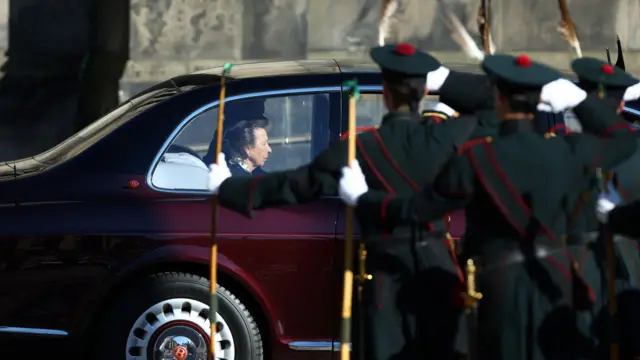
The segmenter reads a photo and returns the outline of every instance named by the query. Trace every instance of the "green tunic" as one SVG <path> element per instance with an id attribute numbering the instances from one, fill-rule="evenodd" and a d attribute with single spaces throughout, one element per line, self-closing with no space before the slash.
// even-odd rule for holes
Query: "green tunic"
<path id="1" fill-rule="evenodd" d="M 640 323 L 640 314 L 633 304 L 640 277 L 640 263 L 635 242 L 621 236 L 614 237 L 617 267 L 615 286 L 618 300 L 619 325 L 611 321 L 608 308 L 609 298 L 608 263 L 604 238 L 594 211 L 599 189 L 595 185 L 593 171 L 586 171 L 581 184 L 581 198 L 571 211 L 567 237 L 567 243 L 573 255 L 578 261 L 596 294 L 596 301 L 593 308 L 578 314 L 580 333 L 591 340 L 585 342 L 585 347 L 592 348 L 599 359 L 608 357 L 611 339 L 617 339 L 621 344 L 621 358 L 633 358 L 632 354 L 640 354 L 640 333 L 637 329 Z M 627 198 L 635 193 L 639 197 L 638 185 L 633 183 L 640 159 L 640 152 L 636 151 L 630 158 L 600 158 L 599 163 L 591 166 L 589 170 L 599 167 L 607 174 L 612 168 L 615 170 L 620 192 Z M 608 148 L 602 149 L 603 153 L 609 152 L 616 144 L 610 144 Z M 570 143 L 574 141 L 573 134 L 564 135 Z M 621 121 L 616 124 L 624 130 L 627 125 Z M 611 326 L 621 327 L 613 330 Z"/>
<path id="2" fill-rule="evenodd" d="M 366 316 L 364 329 L 367 359 L 412 359 L 416 356 L 444 359 L 451 358 L 455 352 L 465 352 L 464 339 L 454 339 L 461 309 L 455 306 L 453 299 L 460 289 L 460 276 L 449 250 L 445 245 L 444 224 L 440 219 L 414 226 L 391 231 L 382 223 L 360 216 L 358 219 L 363 237 L 368 243 L 367 271 L 373 274 L 374 280 L 366 283 L 364 304 Z M 453 72 L 442 87 L 441 100 L 450 102 L 462 116 L 433 126 L 422 122 L 417 114 L 406 112 L 391 112 L 384 117 L 378 129 L 357 135 L 357 157 L 370 187 L 399 195 L 407 195 L 433 181 L 446 162 L 467 139 L 476 126 L 476 118 L 470 115 L 477 109 L 489 109 L 493 107 L 493 99 L 487 78 Z M 298 204 L 310 202 L 323 196 L 337 196 L 342 167 L 347 165 L 347 142 L 337 142 L 326 149 L 308 165 L 289 171 L 271 173 L 255 178 L 230 178 L 221 184 L 218 197 L 221 205 L 250 217 L 253 210 L 285 204 Z M 414 247 L 416 239 L 435 238 L 428 247 Z M 443 296 L 434 296 L 427 286 L 421 286 L 425 283 L 441 287 Z M 464 86 L 469 83 L 480 84 L 478 93 L 469 93 Z M 404 246 L 385 247 L 400 241 Z"/>
<path id="3" fill-rule="evenodd" d="M 561 239 L 566 230 L 566 220 L 578 197 L 580 188 L 575 185 L 585 180 L 584 171 L 594 165 L 613 164 L 621 162 L 637 148 L 630 131 L 619 126 L 621 121 L 610 108 L 595 97 L 591 96 L 574 109 L 586 133 L 566 139 L 558 138 L 546 139 L 535 132 L 530 121 L 507 121 L 502 124 L 500 135 L 491 142 L 483 141 L 470 142 L 463 153 L 451 161 L 432 184 L 408 199 L 372 190 L 360 199 L 358 207 L 372 219 L 396 225 L 418 222 L 436 218 L 456 204 L 465 207 L 467 226 L 463 253 L 467 256 L 477 258 L 481 265 L 478 281 L 479 289 L 484 295 L 478 312 L 479 354 L 481 359 L 526 359 L 573 358 L 585 341 L 576 333 L 573 306 L 586 306 L 587 287 L 582 287 L 584 273 L 576 272 Z M 386 216 L 382 218 L 369 209 L 385 205 Z"/>

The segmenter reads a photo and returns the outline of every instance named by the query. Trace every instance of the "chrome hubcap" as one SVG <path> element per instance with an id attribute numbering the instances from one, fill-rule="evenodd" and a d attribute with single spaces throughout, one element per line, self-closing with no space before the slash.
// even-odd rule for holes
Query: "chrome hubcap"
<path id="1" fill-rule="evenodd" d="M 209 306 L 191 299 L 179 298 L 165 300 L 150 307 L 136 320 L 128 335 L 126 350 L 126 360 L 208 360 L 210 333 Z M 216 359 L 235 360 L 235 350 L 234 341 L 231 331 L 223 318 L 217 313 L 216 324 L 217 331 L 214 338 L 216 349 Z"/>

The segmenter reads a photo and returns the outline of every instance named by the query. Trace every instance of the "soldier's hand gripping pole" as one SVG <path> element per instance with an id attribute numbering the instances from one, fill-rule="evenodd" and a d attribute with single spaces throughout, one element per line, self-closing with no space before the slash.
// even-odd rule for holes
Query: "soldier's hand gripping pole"
<path id="1" fill-rule="evenodd" d="M 210 273 L 210 309 L 209 313 L 210 325 L 210 353 L 212 359 L 216 360 L 216 348 L 215 335 L 217 331 L 217 297 L 216 293 L 217 289 L 217 236 L 218 214 L 218 199 L 217 195 L 213 195 L 212 200 L 212 221 L 211 244 Z M 224 110 L 226 91 L 226 76 L 231 72 L 232 64 L 226 63 L 223 68 L 220 81 L 220 92 L 219 96 L 217 132 L 216 145 L 214 158 L 217 164 L 219 155 L 221 151 L 222 145 L 224 118 Z"/>
<path id="2" fill-rule="evenodd" d="M 610 327 L 610 353 L 609 360 L 619 360 L 619 328 L 617 302 L 615 283 L 616 275 L 616 270 L 617 264 L 613 238 L 613 234 L 607 230 L 605 226 L 602 226 L 601 234 L 605 242 L 608 276 L 608 288 L 609 302 L 608 307 Z M 595 170 L 600 192 L 604 193 L 608 192 L 608 185 L 600 167 Z"/>
<path id="3" fill-rule="evenodd" d="M 351 205 L 347 207 L 346 230 L 346 234 L 344 254 L 344 267 L 343 290 L 342 304 L 341 325 L 340 329 L 341 333 L 340 360 L 349 360 L 351 353 L 350 345 L 351 341 L 351 328 L 353 297 L 353 233 L 354 219 L 354 209 Z M 343 83 L 343 89 L 349 90 L 348 152 L 347 160 L 348 167 L 355 160 L 356 150 L 356 103 L 359 97 L 360 93 L 357 81 L 354 80 Z"/>
<path id="4" fill-rule="evenodd" d="M 474 360 L 478 359 L 477 348 L 477 309 L 478 303 L 483 297 L 482 293 L 478 292 L 476 286 L 476 279 L 477 269 L 473 260 L 468 258 L 465 269 L 466 271 L 466 293 L 464 294 L 465 304 L 468 322 L 468 339 L 469 343 L 468 354 L 468 360 Z"/>

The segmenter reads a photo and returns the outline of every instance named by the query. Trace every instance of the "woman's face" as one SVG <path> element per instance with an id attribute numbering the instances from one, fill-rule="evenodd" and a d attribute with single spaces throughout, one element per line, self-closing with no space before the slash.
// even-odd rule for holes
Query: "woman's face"
<path id="1" fill-rule="evenodd" d="M 263 166 L 268 159 L 269 153 L 272 151 L 268 143 L 268 138 L 266 130 L 263 128 L 254 128 L 255 141 L 256 139 L 254 146 L 245 148 L 247 155 L 247 159 L 252 169 Z"/>

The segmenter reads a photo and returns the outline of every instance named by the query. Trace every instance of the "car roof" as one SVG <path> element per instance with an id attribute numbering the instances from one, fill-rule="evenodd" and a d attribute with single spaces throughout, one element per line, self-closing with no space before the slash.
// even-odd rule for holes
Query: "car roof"
<path id="1" fill-rule="evenodd" d="M 248 62 L 233 65 L 231 72 L 227 77 L 229 81 L 262 77 L 273 76 L 301 75 L 306 74 L 321 74 L 340 73 L 339 64 L 331 58 L 326 60 L 273 61 Z M 219 83 L 224 66 L 218 66 L 212 68 L 201 70 L 188 74 L 177 76 L 157 84 L 135 95 L 132 99 L 153 91 L 170 88 L 181 89 L 185 87 L 200 86 L 205 86 Z"/>
<path id="2" fill-rule="evenodd" d="M 345 74 L 362 73 L 379 73 L 380 69 L 375 63 L 367 59 L 332 59 L 312 60 L 246 62 L 234 65 L 230 73 L 227 77 L 230 81 L 271 76 L 279 76 L 341 73 Z M 170 88 L 180 89 L 186 87 L 211 85 L 219 82 L 224 67 L 223 65 L 183 75 L 177 76 L 155 85 L 135 95 L 132 99 L 153 91 Z M 443 65 L 453 70 L 464 72 L 481 74 L 482 70 L 477 62 L 444 62 Z M 569 71 L 562 71 L 563 76 L 569 79 L 576 80 L 575 74 Z"/>
<path id="3" fill-rule="evenodd" d="M 324 60 L 273 61 L 253 62 L 234 65 L 229 76 L 230 79 L 241 79 L 270 76 L 302 75 L 307 74 L 348 73 L 380 73 L 380 67 L 371 60 L 359 59 L 326 59 Z M 482 73 L 478 64 L 468 63 L 447 63 L 444 65 L 453 70 L 475 73 Z M 198 71 L 191 74 L 196 76 L 201 75 L 215 76 L 219 77 L 224 67 L 224 65 L 212 68 Z"/>
<path id="4" fill-rule="evenodd" d="M 313 60 L 280 61 L 265 61 L 234 64 L 231 73 L 226 77 L 230 81 L 263 77 L 314 74 L 330 74 L 341 73 L 345 74 L 364 73 L 379 73 L 380 69 L 373 61 L 362 59 L 333 59 Z M 189 87 L 213 85 L 219 83 L 224 65 L 215 67 L 177 76 L 157 84 L 133 96 L 130 100 L 154 91 L 173 88 L 179 91 Z M 477 64 L 469 63 L 448 63 L 444 65 L 454 70 L 475 73 L 481 73 L 481 69 Z"/>
<path id="5" fill-rule="evenodd" d="M 286 61 L 269 61 L 253 62 L 234 64 L 228 77 L 231 79 L 241 79 L 268 76 L 301 75 L 306 74 L 323 74 L 340 72 L 338 62 L 332 59 L 327 59 L 323 60 L 308 60 Z M 218 66 L 213 68 L 202 70 L 192 73 L 194 75 L 220 75 L 224 66 Z"/>

